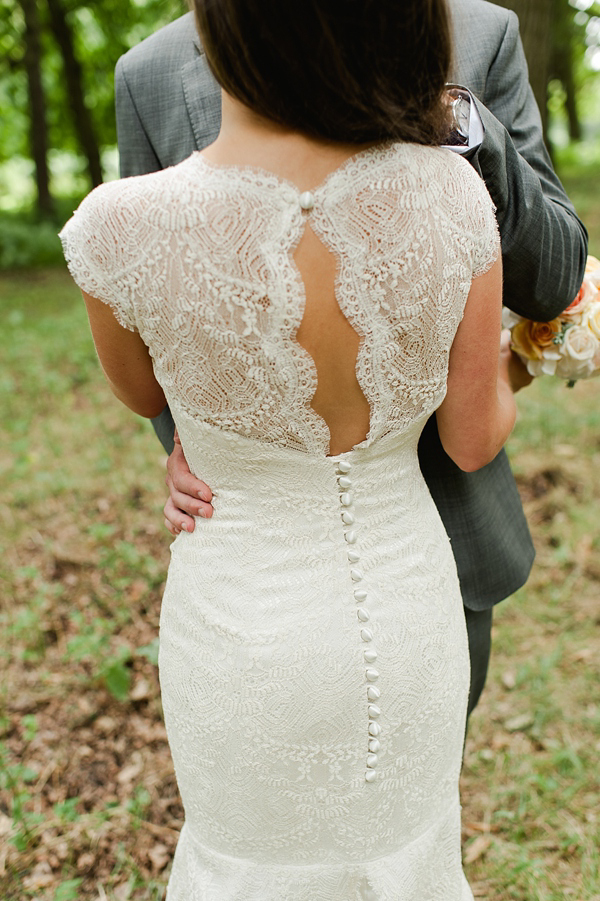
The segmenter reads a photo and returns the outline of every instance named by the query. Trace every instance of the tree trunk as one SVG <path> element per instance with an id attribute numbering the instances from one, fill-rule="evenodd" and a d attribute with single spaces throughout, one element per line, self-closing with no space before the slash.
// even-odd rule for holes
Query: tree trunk
<path id="1" fill-rule="evenodd" d="M 573 8 L 563 0 L 553 0 L 555 11 L 553 26 L 553 46 L 551 60 L 550 78 L 556 78 L 562 83 L 565 93 L 565 107 L 568 119 L 569 135 L 572 141 L 581 141 L 582 133 L 577 106 L 577 93 L 574 72 L 574 59 Z"/>
<path id="2" fill-rule="evenodd" d="M 42 55 L 41 44 L 41 35 L 37 4 L 37 0 L 20 0 L 25 22 L 25 33 L 24 37 L 25 49 L 23 60 L 27 76 L 30 111 L 30 140 L 31 152 L 35 167 L 38 211 L 44 216 L 52 216 L 54 209 L 49 183 L 50 179 L 48 163 L 48 133 L 46 115 L 46 100 L 42 81 L 41 64 Z"/>
<path id="3" fill-rule="evenodd" d="M 516 12 L 519 18 L 521 35 L 528 63 L 530 82 L 541 113 L 545 133 L 547 124 L 547 88 L 550 69 L 550 63 L 552 47 L 552 33 L 551 28 L 554 10 L 554 0 L 494 0 L 497 4 Z"/>
<path id="4" fill-rule="evenodd" d="M 102 183 L 103 179 L 99 148 L 90 112 L 86 105 L 83 90 L 83 75 L 81 65 L 75 54 L 73 34 L 65 15 L 61 0 L 46 0 L 50 15 L 50 21 L 53 34 L 60 49 L 63 61 L 68 101 L 73 114 L 74 127 L 83 152 L 87 160 L 87 167 L 91 182 L 94 187 Z"/>

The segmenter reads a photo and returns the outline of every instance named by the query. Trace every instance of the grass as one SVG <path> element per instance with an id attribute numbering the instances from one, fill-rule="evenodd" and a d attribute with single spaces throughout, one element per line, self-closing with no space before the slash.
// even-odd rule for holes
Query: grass
<path id="1" fill-rule="evenodd" d="M 7 901 L 126 901 L 161 900 L 182 815 L 163 727 L 156 671 L 156 633 L 170 537 L 162 527 L 164 457 L 149 425 L 118 406 L 101 378 L 79 295 L 62 268 L 0 273 L 0 410 L 6 438 L 0 449 L 0 668 L 0 896 Z M 462 782 L 465 866 L 476 896 L 492 901 L 600 901 L 600 790 L 597 761 L 600 748 L 599 636 L 600 580 L 598 513 L 600 498 L 600 382 L 579 383 L 572 389 L 543 378 L 519 396 L 520 419 L 509 447 L 537 547 L 537 562 L 528 585 L 496 610 L 492 664 L 487 689 L 470 725 Z M 591 197 L 593 174 L 585 172 L 568 187 L 589 209 L 593 249 L 600 250 L 600 226 Z"/>

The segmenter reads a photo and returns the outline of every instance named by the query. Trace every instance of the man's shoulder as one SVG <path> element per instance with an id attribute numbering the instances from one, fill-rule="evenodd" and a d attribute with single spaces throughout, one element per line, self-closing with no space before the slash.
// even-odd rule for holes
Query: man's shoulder
<path id="1" fill-rule="evenodd" d="M 511 19 L 516 19 L 515 13 L 505 8 L 487 0 L 450 0 L 450 7 L 454 30 L 457 35 L 463 33 L 463 29 L 482 28 L 486 31 L 490 30 L 502 32 L 506 29 Z M 469 38 L 473 40 L 477 32 L 470 31 Z"/>
<path id="2" fill-rule="evenodd" d="M 192 13 L 188 13 L 160 29 L 125 53 L 118 61 L 118 67 L 125 71 L 130 72 L 149 66 L 169 67 L 171 64 L 180 66 L 196 58 L 199 46 L 199 42 Z"/>
<path id="3" fill-rule="evenodd" d="M 513 43 L 518 34 L 518 20 L 514 12 L 484 0 L 451 0 L 450 5 L 454 44 L 453 80 L 470 88 L 476 96 L 485 101 L 488 74 L 505 42 L 509 39 L 508 44 Z"/>

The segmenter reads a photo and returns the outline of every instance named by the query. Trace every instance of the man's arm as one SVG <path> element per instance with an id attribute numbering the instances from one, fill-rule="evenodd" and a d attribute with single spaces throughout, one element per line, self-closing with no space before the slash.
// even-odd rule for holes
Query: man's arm
<path id="1" fill-rule="evenodd" d="M 126 177 L 158 171 L 162 168 L 141 121 L 127 82 L 123 59 L 119 59 L 115 71 L 115 105 L 121 177 Z M 159 415 L 151 420 L 156 434 L 168 455 L 172 452 L 174 445 L 173 439 L 175 427 L 169 407 L 167 405 Z"/>
<path id="2" fill-rule="evenodd" d="M 119 152 L 120 174 L 122 178 L 157 171 L 162 168 L 141 121 L 128 85 L 122 57 L 117 63 L 115 70 L 115 106 Z"/>
<path id="3" fill-rule="evenodd" d="M 510 12 L 504 38 L 487 76 L 482 103 L 476 103 L 486 131 L 481 145 L 469 158 L 484 179 L 496 206 L 501 235 L 504 266 L 504 303 L 524 317 L 543 321 L 555 318 L 572 300 L 581 286 L 587 254 L 587 234 L 554 171 L 543 141 L 541 118 L 528 81 L 528 72 L 515 15 Z"/>

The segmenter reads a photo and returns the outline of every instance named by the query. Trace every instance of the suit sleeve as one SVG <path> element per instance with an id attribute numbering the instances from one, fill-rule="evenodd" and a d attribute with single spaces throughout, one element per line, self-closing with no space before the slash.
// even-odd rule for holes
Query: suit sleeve
<path id="1" fill-rule="evenodd" d="M 483 103 L 476 102 L 485 128 L 484 141 L 469 159 L 483 177 L 496 207 L 501 236 L 504 267 L 504 302 L 508 307 L 526 318 L 543 321 L 552 319 L 566 308 L 576 295 L 582 282 L 587 254 L 587 234 L 552 167 L 543 139 L 541 117 L 528 81 L 528 72 L 515 15 L 510 12 L 506 31 L 498 53 L 489 71 Z"/>
<path id="2" fill-rule="evenodd" d="M 127 81 L 125 67 L 122 57 L 117 63 L 115 71 L 115 104 L 121 177 L 126 177 L 159 171 L 162 167 L 141 121 Z"/>
<path id="3" fill-rule="evenodd" d="M 160 170 L 162 168 L 140 119 L 127 80 L 123 59 L 119 59 L 115 71 L 115 103 L 121 177 L 144 174 Z M 175 425 L 168 405 L 151 423 L 165 451 L 169 454 L 173 451 Z"/>

